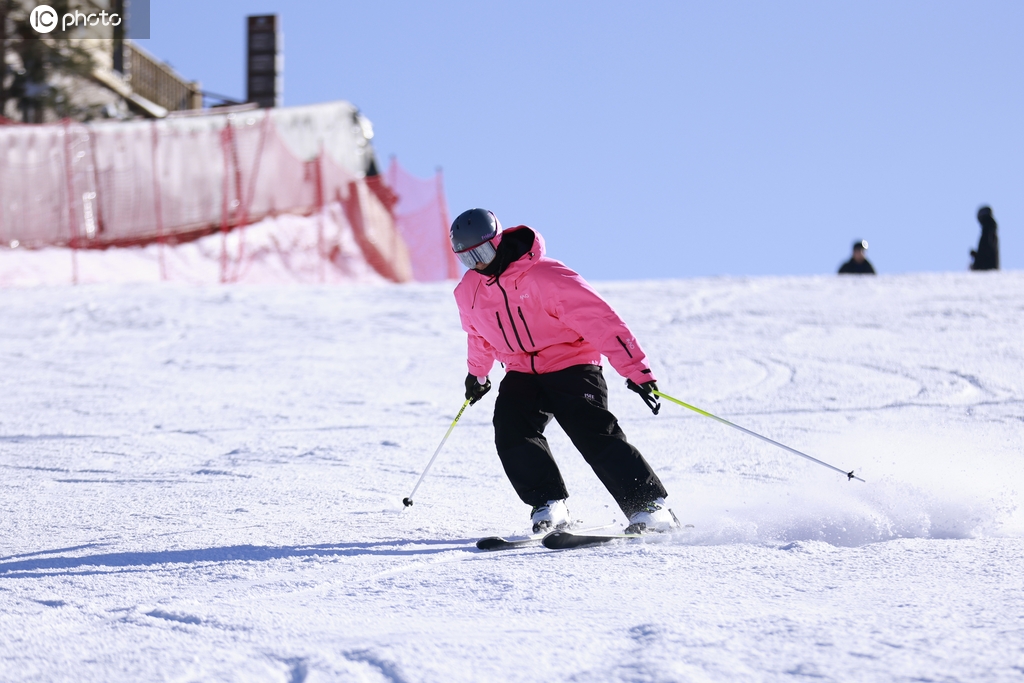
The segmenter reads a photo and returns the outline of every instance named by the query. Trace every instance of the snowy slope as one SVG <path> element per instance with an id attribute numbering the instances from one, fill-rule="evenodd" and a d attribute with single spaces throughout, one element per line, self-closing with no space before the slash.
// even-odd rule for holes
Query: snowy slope
<path id="1" fill-rule="evenodd" d="M 608 367 L 612 409 L 669 488 L 671 504 L 693 531 L 637 543 L 568 551 L 478 552 L 471 542 L 484 533 L 522 531 L 529 513 L 505 481 L 491 443 L 493 393 L 466 412 L 408 510 L 401 505 L 462 403 L 465 347 L 449 285 L 257 286 L 103 285 L 6 290 L 0 308 L 0 681 L 607 681 L 958 680 L 1020 681 L 1024 673 L 1024 273 L 1004 272 L 841 278 L 727 278 L 596 285 L 632 326 L 651 357 L 663 391 L 864 477 L 861 484 L 671 404 L 656 418 Z M 621 515 L 556 425 L 549 431 L 571 492 L 570 509 L 589 523 L 622 523 Z"/>

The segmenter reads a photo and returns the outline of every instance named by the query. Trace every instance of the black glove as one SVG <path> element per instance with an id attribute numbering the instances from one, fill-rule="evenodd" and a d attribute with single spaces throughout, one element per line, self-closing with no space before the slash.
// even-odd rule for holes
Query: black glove
<path id="1" fill-rule="evenodd" d="M 491 389 L 491 383 L 488 377 L 484 383 L 480 384 L 476 376 L 471 373 L 467 375 L 465 382 L 466 389 L 465 398 L 470 401 L 470 405 L 474 404 L 482 398 Z"/>
<path id="2" fill-rule="evenodd" d="M 626 386 L 631 390 L 639 394 L 646 404 L 652 410 L 653 414 L 658 415 L 660 408 L 660 404 L 653 392 L 659 390 L 655 381 L 650 381 L 639 385 L 627 378 Z"/>

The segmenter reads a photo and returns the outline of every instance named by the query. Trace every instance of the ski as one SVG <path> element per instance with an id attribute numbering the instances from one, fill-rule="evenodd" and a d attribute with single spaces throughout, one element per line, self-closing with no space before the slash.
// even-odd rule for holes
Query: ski
<path id="1" fill-rule="evenodd" d="M 637 533 L 601 534 L 574 533 L 569 531 L 554 531 L 543 537 L 542 544 L 548 549 L 569 549 L 592 545 L 597 545 L 619 540 L 640 538 L 643 534 Z"/>
<path id="2" fill-rule="evenodd" d="M 599 545 L 615 541 L 626 540 L 633 540 L 644 537 L 659 536 L 660 532 L 631 532 L 627 530 L 614 534 L 596 534 L 563 530 L 554 531 L 543 537 L 542 544 L 548 549 L 570 549 L 588 546 Z M 684 530 L 693 528 L 693 524 L 686 524 L 681 528 Z"/>
<path id="3" fill-rule="evenodd" d="M 508 537 L 492 536 L 479 539 L 475 544 L 478 549 L 487 551 L 502 550 L 524 547 L 535 544 L 539 544 L 542 541 L 545 534 L 534 534 L 529 536 L 519 537 Z"/>
<path id="4" fill-rule="evenodd" d="M 559 533 L 558 531 L 554 532 L 546 531 L 522 536 L 503 537 L 499 536 L 490 536 L 479 539 L 476 543 L 476 547 L 481 550 L 491 551 L 498 550 L 507 550 L 541 544 L 544 538 L 552 533 Z M 576 533 L 585 534 L 606 529 L 611 525 L 605 525 L 583 529 L 579 529 Z"/>

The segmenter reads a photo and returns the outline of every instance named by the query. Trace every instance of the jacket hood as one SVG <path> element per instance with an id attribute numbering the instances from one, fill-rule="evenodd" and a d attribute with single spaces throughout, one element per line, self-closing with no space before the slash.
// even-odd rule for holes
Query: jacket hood
<path id="1" fill-rule="evenodd" d="M 488 267 L 478 272 L 483 276 L 491 279 L 511 273 L 521 272 L 529 268 L 545 255 L 545 248 L 544 241 L 540 233 L 529 227 L 523 225 L 507 229 L 497 235 L 491 242 L 495 244 L 496 254 L 494 259 Z"/>

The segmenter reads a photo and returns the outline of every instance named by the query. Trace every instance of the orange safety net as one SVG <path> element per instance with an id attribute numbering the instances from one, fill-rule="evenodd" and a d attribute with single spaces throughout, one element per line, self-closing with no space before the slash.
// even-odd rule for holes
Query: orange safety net
<path id="1" fill-rule="evenodd" d="M 207 280 L 209 268 L 195 268 L 195 254 L 216 261 L 220 282 L 248 281 L 254 272 L 277 272 L 276 281 L 340 282 L 363 271 L 353 266 L 352 244 L 372 271 L 391 281 L 432 281 L 458 277 L 458 269 L 447 241 L 447 209 L 440 176 L 425 180 L 411 176 L 394 161 L 384 176 L 360 177 L 322 148 L 314 158 L 300 159 L 282 136 L 267 109 L 234 115 L 198 116 L 173 121 L 11 126 L 0 128 L 0 246 L 34 249 L 57 246 L 79 251 L 158 244 L 160 279 Z M 202 239 L 186 260 L 167 251 Z M 277 223 L 272 218 L 287 215 L 311 217 L 306 222 Z M 264 220 L 255 241 L 247 239 L 247 227 Z M 210 238 L 219 234 L 219 250 L 212 254 Z M 273 229 L 288 232 L 276 239 Z"/>
<path id="2" fill-rule="evenodd" d="M 459 278 L 460 272 L 457 259 L 452 251 L 448 235 L 450 225 L 440 169 L 433 179 L 420 179 L 410 174 L 393 158 L 385 175 L 388 186 L 398 195 L 398 202 L 395 208 L 395 221 L 399 232 L 413 255 L 412 262 L 413 278 L 418 281 L 435 281 Z"/>

